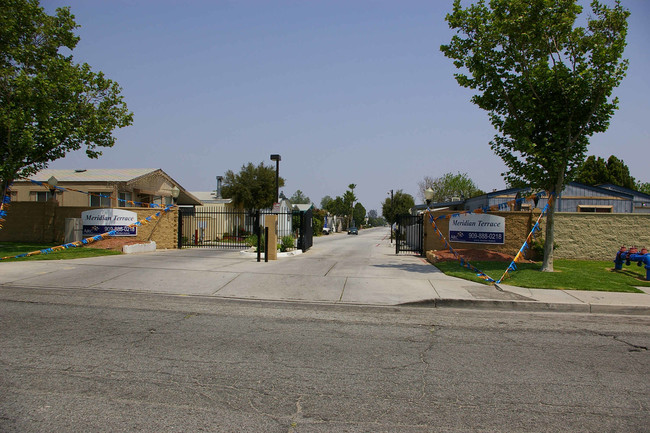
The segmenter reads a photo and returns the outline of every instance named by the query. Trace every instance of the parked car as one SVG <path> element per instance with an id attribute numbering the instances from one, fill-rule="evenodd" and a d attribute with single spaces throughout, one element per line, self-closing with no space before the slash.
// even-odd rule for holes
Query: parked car
<path id="1" fill-rule="evenodd" d="M 358 229 L 355 227 L 351 227 L 350 229 L 349 227 L 348 233 L 349 235 L 354 234 L 354 235 L 358 235 Z"/>
<path id="2" fill-rule="evenodd" d="M 330 228 L 326 227 L 324 229 L 323 227 L 322 234 L 327 235 L 331 234 L 330 233 Z"/>

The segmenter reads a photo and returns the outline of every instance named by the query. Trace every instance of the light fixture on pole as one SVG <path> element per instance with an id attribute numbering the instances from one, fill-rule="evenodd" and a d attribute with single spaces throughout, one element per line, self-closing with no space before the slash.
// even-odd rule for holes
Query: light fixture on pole
<path id="1" fill-rule="evenodd" d="M 276 203 L 279 203 L 279 163 L 281 160 L 281 155 L 277 154 L 271 154 L 270 157 L 271 160 L 276 162 Z"/>
<path id="2" fill-rule="evenodd" d="M 396 219 L 394 214 L 393 199 L 393 191 L 392 189 L 386 194 L 389 194 L 391 198 L 390 205 L 390 211 L 391 217 L 388 219 Z M 389 220 L 390 224 L 390 240 L 391 244 L 393 240 L 393 226 L 394 222 Z"/>
<path id="3" fill-rule="evenodd" d="M 425 200 L 428 208 L 430 206 L 430 202 L 431 202 L 433 198 L 435 193 L 433 189 L 430 187 L 424 191 Z"/>
<path id="4" fill-rule="evenodd" d="M 58 179 L 54 176 L 52 176 L 48 179 L 47 183 L 49 186 L 50 191 L 52 198 L 53 201 L 56 201 L 56 191 L 58 183 Z"/>
<path id="5" fill-rule="evenodd" d="M 177 201 L 178 198 L 180 193 L 180 189 L 176 186 L 175 185 L 171 188 L 172 204 L 175 205 L 176 205 Z"/>

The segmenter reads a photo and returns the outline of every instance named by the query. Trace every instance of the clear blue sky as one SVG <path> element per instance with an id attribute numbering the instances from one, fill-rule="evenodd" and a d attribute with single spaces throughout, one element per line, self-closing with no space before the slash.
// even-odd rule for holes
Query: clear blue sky
<path id="1" fill-rule="evenodd" d="M 45 0 L 41 3 L 50 14 L 57 7 L 69 5 L 79 24 L 81 40 L 74 53 L 77 62 L 86 62 L 120 84 L 135 124 L 116 133 L 118 142 L 97 161 L 77 152 L 51 164 L 50 168 L 161 168 L 190 191 L 215 190 L 215 177 L 249 162 L 271 164 L 270 153 L 281 153 L 280 175 L 287 179 L 283 190 L 288 197 L 299 188 L 318 205 L 322 197 L 342 195 L 350 183 L 357 183 L 357 196 L 366 209 L 380 209 L 388 191 L 402 189 L 417 198 L 417 183 L 425 176 L 437 177 L 449 172 L 465 172 L 485 191 L 505 187 L 501 174 L 506 168 L 488 145 L 494 134 L 485 112 L 470 103 L 471 92 L 458 86 L 453 77 L 456 68 L 438 50 L 453 35 L 443 18 L 450 9 L 452 0 L 400 1 L 289 1 Z M 635 178 L 650 182 L 650 92 L 647 78 L 650 70 L 650 2 L 645 0 L 622 0 L 631 13 L 626 57 L 630 59 L 628 75 L 616 92 L 621 103 L 608 132 L 592 137 L 589 153 L 607 158 L 611 153 L 624 160 Z"/>

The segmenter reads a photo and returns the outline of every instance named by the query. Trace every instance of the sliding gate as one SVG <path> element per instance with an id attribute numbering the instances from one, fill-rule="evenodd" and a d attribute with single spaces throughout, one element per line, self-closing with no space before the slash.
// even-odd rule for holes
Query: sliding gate
<path id="1" fill-rule="evenodd" d="M 424 255 L 424 249 L 423 244 L 424 238 L 423 215 L 398 215 L 397 218 L 395 233 L 396 245 L 396 254 L 403 252 L 407 252 L 416 253 L 420 255 Z"/>
<path id="2" fill-rule="evenodd" d="M 272 214 L 277 215 L 278 221 L 278 242 L 287 235 L 297 239 L 298 247 L 305 251 L 312 245 L 311 211 L 296 213 L 290 211 L 276 213 L 269 210 L 261 210 L 246 211 L 239 209 L 230 209 L 221 207 L 185 208 L 180 207 L 179 212 L 178 239 L 178 248 L 201 248 L 234 249 L 245 250 L 255 243 L 253 236 L 257 235 L 257 228 L 264 225 L 265 216 Z"/>

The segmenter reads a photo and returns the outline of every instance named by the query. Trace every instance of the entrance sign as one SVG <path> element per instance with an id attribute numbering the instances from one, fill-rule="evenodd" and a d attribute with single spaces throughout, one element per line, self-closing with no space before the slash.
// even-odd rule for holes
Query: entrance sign
<path id="1" fill-rule="evenodd" d="M 488 244 L 503 244 L 505 237 L 505 218 L 500 216 L 485 214 L 461 214 L 451 216 L 449 226 L 449 240 L 455 242 L 481 243 Z"/>
<path id="2" fill-rule="evenodd" d="M 81 216 L 83 228 L 83 236 L 93 236 L 102 234 L 108 232 L 113 231 L 117 232 L 115 236 L 136 236 L 137 232 L 137 227 L 128 227 L 137 222 L 137 213 L 121 209 L 96 209 L 82 212 Z"/>

